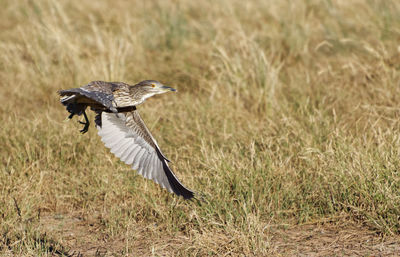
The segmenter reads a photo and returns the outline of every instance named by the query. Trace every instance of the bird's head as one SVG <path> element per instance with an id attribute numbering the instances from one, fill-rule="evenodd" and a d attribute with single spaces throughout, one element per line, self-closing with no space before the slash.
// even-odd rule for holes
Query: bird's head
<path id="1" fill-rule="evenodd" d="M 145 92 L 151 94 L 160 94 L 165 93 L 171 91 L 177 91 L 177 90 L 171 87 L 163 85 L 163 84 L 157 81 L 153 80 L 145 80 L 140 82 L 133 87 L 135 87 L 143 92 Z"/>
<path id="2" fill-rule="evenodd" d="M 171 87 L 163 85 L 163 84 L 157 81 L 153 80 L 144 80 L 135 85 L 131 87 L 131 90 L 134 91 L 133 94 L 141 97 L 141 102 L 150 97 L 157 94 L 160 94 L 172 91 L 176 92 L 177 90 Z"/>

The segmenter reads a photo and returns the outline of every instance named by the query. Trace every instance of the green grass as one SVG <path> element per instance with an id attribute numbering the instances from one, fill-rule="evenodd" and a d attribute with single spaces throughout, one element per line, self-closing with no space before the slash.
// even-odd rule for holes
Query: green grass
<path id="1" fill-rule="evenodd" d="M 81 242 L 122 241 L 115 254 L 172 255 L 180 256 L 233 254 L 264 255 L 273 252 L 269 227 L 322 222 L 356 222 L 383 235 L 400 235 L 400 135 L 400 90 L 399 19 L 400 5 L 397 1 L 235 1 L 98 1 L 16 1 L 2 0 L 0 14 L 0 123 L 0 253 L 17 255 L 46 256 L 52 254 L 65 255 L 73 245 L 66 238 L 52 235 L 43 224 L 43 217 L 77 217 L 86 222 L 95 216 L 93 238 L 78 238 Z M 80 135 L 76 120 L 64 123 L 67 113 L 58 101 L 57 90 L 80 86 L 94 80 L 121 81 L 132 83 L 146 79 L 155 79 L 178 89 L 178 93 L 153 97 L 140 107 L 141 113 L 166 155 L 173 161 L 172 167 L 186 186 L 204 194 L 204 202 L 184 201 L 139 176 L 116 158 L 105 148 L 93 128 L 85 135 Z"/>

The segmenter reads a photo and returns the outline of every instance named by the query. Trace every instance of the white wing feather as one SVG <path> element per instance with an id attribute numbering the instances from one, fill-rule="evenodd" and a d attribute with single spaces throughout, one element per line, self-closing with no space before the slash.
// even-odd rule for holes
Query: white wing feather
<path id="1" fill-rule="evenodd" d="M 98 133 L 105 145 L 110 149 L 112 153 L 134 169 L 140 174 L 146 178 L 151 179 L 169 191 L 177 193 L 180 189 L 183 193 L 179 193 L 180 195 L 184 195 L 185 198 L 189 198 L 193 197 L 193 193 L 182 185 L 169 168 L 166 159 L 159 150 L 158 146 L 154 139 L 148 131 L 147 128 L 145 129 L 154 144 L 154 145 L 149 144 L 141 135 L 142 131 L 138 128 L 134 127 L 132 128 L 127 126 L 127 122 L 132 122 L 133 118 L 122 113 L 117 114 L 104 112 L 101 114 L 102 126 L 98 128 Z M 173 190 L 173 185 L 171 185 L 171 177 L 168 179 L 166 172 L 171 172 L 173 183 L 178 184 L 179 188 Z"/>

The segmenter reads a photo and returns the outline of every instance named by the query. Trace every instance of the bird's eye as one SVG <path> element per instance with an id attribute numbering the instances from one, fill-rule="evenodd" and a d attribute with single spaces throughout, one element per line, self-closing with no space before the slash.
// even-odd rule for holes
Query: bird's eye
<path id="1" fill-rule="evenodd" d="M 151 87 L 154 88 L 155 86 L 155 84 L 151 84 Z"/>

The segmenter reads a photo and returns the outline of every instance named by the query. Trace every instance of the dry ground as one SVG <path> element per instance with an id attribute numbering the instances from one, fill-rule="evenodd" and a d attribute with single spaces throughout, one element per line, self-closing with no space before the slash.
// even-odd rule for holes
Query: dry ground
<path id="1" fill-rule="evenodd" d="M 9 256 L 239 256 L 394 256 L 399 255 L 400 213 L 400 79 L 400 2 L 367 0 L 307 1 L 229 0 L 213 1 L 104 1 L 0 0 L 0 255 Z M 167 94 L 149 99 L 140 108 L 141 113 L 164 152 L 172 161 L 172 167 L 185 185 L 203 194 L 203 201 L 184 201 L 139 176 L 118 160 L 104 147 L 93 128 L 85 135 L 80 135 L 77 121 L 63 122 L 67 114 L 58 101 L 57 90 L 83 85 L 92 80 L 122 81 L 133 83 L 144 79 L 155 79 L 179 89 L 178 94 Z"/>
<path id="2" fill-rule="evenodd" d="M 157 223 L 132 227 L 129 236 L 121 235 L 111 236 L 104 232 L 101 214 L 93 212 L 89 218 L 78 214 L 67 213 L 42 216 L 37 224 L 42 236 L 36 239 L 42 247 L 48 249 L 53 256 L 125 256 L 129 247 L 135 250 L 127 255 L 142 256 L 204 255 L 208 253 L 213 255 L 232 256 L 243 255 L 243 252 L 237 251 L 233 238 L 229 238 L 224 232 L 202 235 L 195 233 L 187 234 L 179 232 L 170 235 L 166 234 L 160 235 Z M 318 224 L 308 224 L 296 226 L 274 224 L 265 228 L 263 232 L 268 255 L 281 256 L 398 256 L 400 252 L 400 236 L 384 237 L 380 236 L 362 226 L 348 220 L 343 220 L 335 223 L 330 222 Z M 12 255 L 13 251 L 6 249 L 5 254 Z"/>

